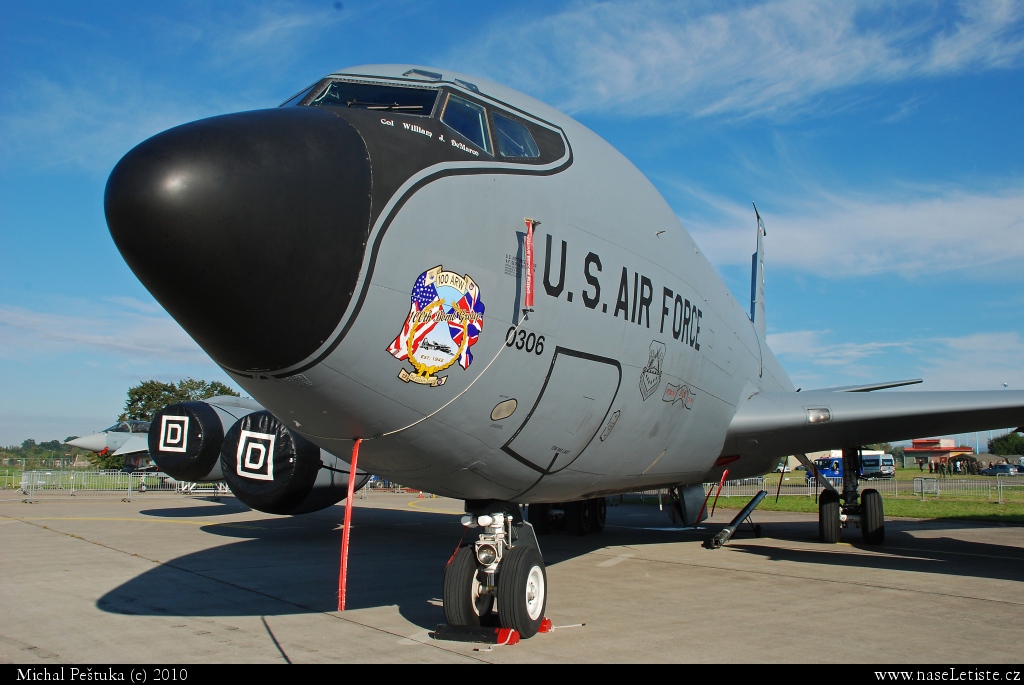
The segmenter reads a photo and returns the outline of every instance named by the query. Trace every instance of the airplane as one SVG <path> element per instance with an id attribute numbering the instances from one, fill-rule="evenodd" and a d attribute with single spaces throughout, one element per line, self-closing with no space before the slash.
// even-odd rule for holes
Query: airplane
<path id="1" fill-rule="evenodd" d="M 332 72 L 276 107 L 206 118 L 161 132 L 126 153 L 109 175 L 103 204 L 110 234 L 125 261 L 149 292 L 227 374 L 264 407 L 224 426 L 219 465 L 237 499 L 260 511 L 289 515 L 331 505 L 339 489 L 313 497 L 316 480 L 348 463 L 420 490 L 465 501 L 462 523 L 476 535 L 447 564 L 443 582 L 443 613 L 448 626 L 499 626 L 529 638 L 542 628 L 549 589 L 539 539 L 558 517 L 573 535 L 599 531 L 604 525 L 606 495 L 668 487 L 673 519 L 692 527 L 706 518 L 704 483 L 767 474 L 786 455 L 842 448 L 845 468 L 841 493 L 830 486 L 819 499 L 819 538 L 829 544 L 858 526 L 866 544 L 884 543 L 884 511 L 878 491 L 858 488 L 859 448 L 866 444 L 1002 427 L 1024 421 L 1024 392 L 878 392 L 920 382 L 914 379 L 798 391 L 766 343 L 763 221 L 757 211 L 749 310 L 737 301 L 662 196 L 640 171 L 603 139 L 565 114 L 517 91 L 470 75 L 419 65 L 363 65 Z"/>
<path id="2" fill-rule="evenodd" d="M 100 455 L 105 455 L 112 452 L 114 456 L 124 456 L 126 466 L 132 466 L 136 468 L 143 468 L 147 466 L 148 456 L 148 433 L 151 422 L 138 420 L 123 420 L 99 432 L 69 440 L 64 444 L 88 450 Z"/>

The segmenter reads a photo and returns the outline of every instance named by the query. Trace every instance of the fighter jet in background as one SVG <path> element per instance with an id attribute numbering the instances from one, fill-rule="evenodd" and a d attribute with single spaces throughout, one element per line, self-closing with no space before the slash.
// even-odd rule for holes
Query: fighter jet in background
<path id="1" fill-rule="evenodd" d="M 151 422 L 135 420 L 117 421 L 117 423 L 102 431 L 69 440 L 65 444 L 87 450 L 103 455 L 110 453 L 117 456 L 125 456 L 127 464 L 129 455 L 136 467 L 147 465 L 142 464 L 142 460 L 148 461 L 148 433 Z"/>
<path id="2" fill-rule="evenodd" d="M 884 519 L 879 492 L 858 487 L 858 448 L 864 444 L 1017 425 L 1024 420 L 1024 392 L 874 392 L 916 380 L 798 392 L 765 342 L 764 227 L 758 215 L 749 311 L 739 304 L 651 182 L 610 145 L 567 115 L 514 90 L 460 73 L 408 65 L 373 65 L 340 70 L 305 88 L 279 107 L 209 118 L 164 131 L 129 151 L 110 174 L 104 201 L 109 230 L 123 257 L 142 283 L 211 357 L 265 409 L 204 423 L 223 427 L 221 435 L 201 430 L 237 498 L 261 511 L 288 514 L 330 506 L 344 496 L 336 481 L 347 460 L 394 482 L 465 501 L 464 523 L 479 533 L 447 565 L 443 590 L 445 619 L 452 625 L 479 625 L 497 604 L 498 623 L 529 638 L 541 626 L 547 599 L 546 573 L 537 537 L 558 513 L 572 533 L 601 529 L 607 494 L 670 487 L 675 517 L 689 526 L 700 522 L 705 482 L 765 474 L 785 455 L 835 448 L 844 450 L 844 490 L 823 492 L 819 512 L 821 540 L 836 543 L 843 529 L 859 527 L 866 543 L 884 542 Z M 153 457 L 192 451 L 195 435 L 170 412 L 149 433 Z"/>

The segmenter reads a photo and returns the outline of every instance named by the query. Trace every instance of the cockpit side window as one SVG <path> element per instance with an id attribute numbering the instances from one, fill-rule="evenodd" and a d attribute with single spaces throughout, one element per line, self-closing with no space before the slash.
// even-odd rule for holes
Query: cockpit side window
<path id="1" fill-rule="evenodd" d="M 441 121 L 452 129 L 464 136 L 487 153 L 491 153 L 491 147 L 486 118 L 486 111 L 482 106 L 454 95 L 449 95 L 448 99 L 441 117 Z"/>
<path id="2" fill-rule="evenodd" d="M 438 89 L 407 87 L 394 85 L 340 81 L 334 81 L 318 96 L 309 105 L 315 107 L 334 106 L 426 116 L 432 113 L 438 94 Z"/>
<path id="3" fill-rule="evenodd" d="M 304 89 L 280 105 L 280 107 L 295 106 L 299 104 L 304 98 L 306 98 L 317 85 L 317 83 Z"/>
<path id="4" fill-rule="evenodd" d="M 517 158 L 535 158 L 540 156 L 540 152 L 529 130 L 521 123 L 496 112 L 492 115 L 499 153 L 504 157 Z"/>

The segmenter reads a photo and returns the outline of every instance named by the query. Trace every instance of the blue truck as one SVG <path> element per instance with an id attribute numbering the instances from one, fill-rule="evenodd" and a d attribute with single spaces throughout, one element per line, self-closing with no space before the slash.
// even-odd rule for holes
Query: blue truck
<path id="1" fill-rule="evenodd" d="M 895 461 L 893 455 L 874 450 L 863 450 L 861 454 L 861 467 L 859 475 L 862 479 L 891 478 L 895 476 Z M 819 473 L 829 479 L 843 479 L 843 460 L 840 451 L 836 450 L 836 454 L 812 460 Z M 814 479 L 813 473 L 809 471 L 805 475 L 805 479 L 809 481 Z"/>

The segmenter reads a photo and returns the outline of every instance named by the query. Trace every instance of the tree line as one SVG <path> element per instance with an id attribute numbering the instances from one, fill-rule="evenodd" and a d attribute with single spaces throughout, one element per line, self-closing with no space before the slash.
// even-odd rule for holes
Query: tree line
<path id="1" fill-rule="evenodd" d="M 219 381 L 209 381 L 186 378 L 174 383 L 166 383 L 155 380 L 142 381 L 128 389 L 124 409 L 118 417 L 118 421 L 132 420 L 151 421 L 158 411 L 171 404 L 200 400 L 223 395 L 239 396 L 239 393 Z M 29 470 L 33 469 L 55 467 L 55 461 L 85 459 L 96 469 L 119 469 L 124 467 L 124 457 L 110 453 L 103 455 L 64 444 L 80 436 L 70 435 L 63 441 L 53 440 L 38 442 L 33 439 L 26 439 L 20 446 L 11 446 L 0 450 L 0 456 L 7 465 L 22 465 Z"/>

